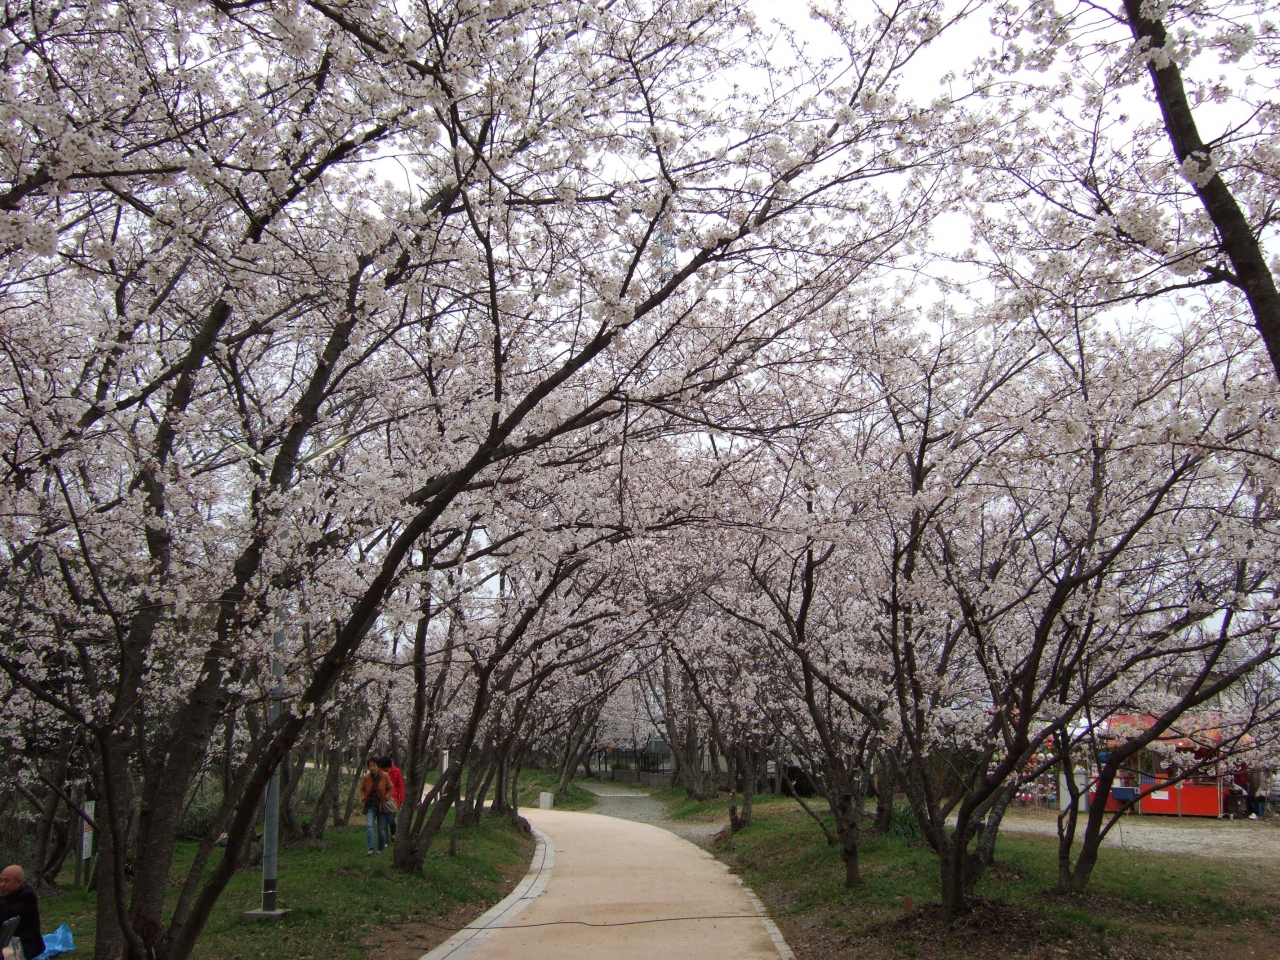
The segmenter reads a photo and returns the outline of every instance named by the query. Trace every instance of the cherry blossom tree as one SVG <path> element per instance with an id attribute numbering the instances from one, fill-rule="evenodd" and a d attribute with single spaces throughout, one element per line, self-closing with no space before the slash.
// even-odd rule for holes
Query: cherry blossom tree
<path id="1" fill-rule="evenodd" d="M 1088 704 L 1109 698 L 1130 704 L 1169 686 L 1178 671 L 1182 711 L 1206 701 L 1276 655 L 1269 597 L 1273 589 L 1262 543 L 1274 535 L 1250 476 L 1265 462 L 1270 436 L 1271 390 L 1248 352 L 1194 328 L 1168 343 L 1118 336 L 1087 320 L 1055 325 L 1040 315 L 1047 336 L 1026 336 L 1004 326 L 943 325 L 935 339 L 904 343 L 895 360 L 884 340 L 884 365 L 870 375 L 881 395 L 887 457 L 876 498 L 862 512 L 862 526 L 871 533 L 867 594 L 880 600 L 874 633 L 893 663 L 892 684 L 904 745 L 907 789 L 925 834 L 941 857 L 944 910 L 962 912 L 965 892 L 992 852 L 996 826 L 1018 777 L 1054 730 L 1063 732 Z M 958 789 L 940 795 L 928 770 L 942 743 L 957 760 Z"/>
<path id="2" fill-rule="evenodd" d="M 886 177 L 928 196 L 943 173 L 919 111 L 891 97 L 892 78 L 937 32 L 936 4 L 907 5 L 861 32 L 844 31 L 860 68 L 853 82 L 764 61 L 760 34 L 735 4 L 695 1 L 586 6 L 552 1 L 518 5 L 307 3 L 73 5 L 15 11 L 5 21 L 9 124 L 4 135 L 4 470 L 7 625 L 1 666 L 14 683 L 85 731 L 102 832 L 96 955 L 187 957 L 241 855 L 269 776 L 330 707 L 392 599 L 458 547 L 474 513 L 526 473 L 572 484 L 572 464 L 628 448 L 631 432 L 736 415 L 730 383 L 762 363 L 786 363 L 808 350 L 796 325 L 850 278 L 886 262 L 921 223 L 923 207 L 898 205 L 876 182 Z M 245 716 L 274 689 L 272 662 L 285 668 L 284 710 L 234 751 L 226 855 L 208 870 L 198 861 L 167 930 L 160 921 L 183 801 L 230 710 Z M 756 90 L 732 87 L 725 72 L 747 66 L 763 79 Z M 553 559 L 545 569 L 558 589 L 578 566 Z M 525 583 L 541 560 L 509 571 Z"/>
<path id="3" fill-rule="evenodd" d="M 1064 275 L 1082 280 L 1073 289 L 1094 307 L 1124 301 L 1157 301 L 1163 310 L 1198 308 L 1229 326 L 1240 318 L 1252 325 L 1280 373 L 1280 295 L 1277 291 L 1275 192 L 1277 29 L 1268 4 L 1250 2 L 1164 3 L 1123 0 L 1110 5 L 1000 2 L 989 7 L 996 48 L 971 75 L 984 101 L 969 115 L 971 122 L 991 126 L 991 137 L 964 150 L 983 187 L 972 193 L 988 206 L 974 212 L 975 235 L 1002 272 L 1015 272 L 1031 288 L 1053 288 Z"/>

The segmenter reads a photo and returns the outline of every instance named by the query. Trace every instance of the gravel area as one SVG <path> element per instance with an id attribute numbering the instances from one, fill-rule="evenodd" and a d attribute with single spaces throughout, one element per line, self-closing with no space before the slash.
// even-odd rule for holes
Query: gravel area
<path id="1" fill-rule="evenodd" d="M 620 819 L 655 825 L 702 846 L 708 845 L 713 837 L 726 826 L 728 822 L 693 822 L 673 821 L 667 817 L 665 805 L 643 792 L 612 784 L 578 780 L 577 784 L 598 797 L 598 804 L 591 812 Z"/>
<path id="2" fill-rule="evenodd" d="M 1280 865 L 1280 817 L 1273 816 L 1263 821 L 1238 820 L 1234 821 L 1194 818 L 1169 818 L 1133 815 L 1125 817 L 1110 833 L 1104 843 L 1105 847 L 1226 859 L 1264 860 Z M 596 795 L 599 800 L 593 812 L 622 819 L 659 826 L 705 847 L 728 823 L 675 821 L 667 818 L 665 805 L 643 792 L 613 784 L 578 780 L 578 784 Z M 1057 836 L 1056 814 L 1011 811 L 1003 820 L 1002 831 Z"/>
<path id="3" fill-rule="evenodd" d="M 1172 818 L 1130 815 L 1125 817 L 1112 830 L 1104 842 L 1104 847 L 1217 858 L 1265 860 L 1280 864 L 1280 818 L 1272 817 L 1262 821 L 1237 820 L 1233 821 L 1201 818 Z M 1004 819 L 1001 829 L 1005 831 L 1057 836 L 1056 816 L 1048 814 L 1021 814 L 1011 811 Z"/>

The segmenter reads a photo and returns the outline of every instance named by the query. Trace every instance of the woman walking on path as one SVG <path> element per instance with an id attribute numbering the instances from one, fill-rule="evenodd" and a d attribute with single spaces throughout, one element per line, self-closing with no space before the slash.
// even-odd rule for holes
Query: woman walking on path
<path id="1" fill-rule="evenodd" d="M 394 792 L 390 777 L 380 767 L 377 758 L 368 760 L 368 771 L 363 777 L 360 787 L 362 805 L 366 815 L 367 833 L 367 856 L 381 854 L 387 846 L 387 829 L 388 817 L 387 808 L 394 803 Z"/>
<path id="2" fill-rule="evenodd" d="M 394 760 L 390 754 L 382 758 L 380 765 L 391 781 L 396 809 L 389 814 L 388 820 L 390 841 L 394 842 L 396 831 L 396 814 L 405 801 L 406 793 L 405 783 L 401 769 L 395 765 Z"/>

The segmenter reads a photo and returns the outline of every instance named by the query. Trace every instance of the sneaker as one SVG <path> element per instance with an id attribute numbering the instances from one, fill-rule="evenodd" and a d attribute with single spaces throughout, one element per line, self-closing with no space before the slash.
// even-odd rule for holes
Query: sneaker
<path id="1" fill-rule="evenodd" d="M 1257 820 L 1258 818 L 1257 814 L 1255 813 L 1251 813 L 1248 819 L 1253 820 Z"/>
<path id="2" fill-rule="evenodd" d="M 366 852 L 366 857 L 371 857 L 376 855 L 376 851 L 375 851 L 371 849 Z"/>

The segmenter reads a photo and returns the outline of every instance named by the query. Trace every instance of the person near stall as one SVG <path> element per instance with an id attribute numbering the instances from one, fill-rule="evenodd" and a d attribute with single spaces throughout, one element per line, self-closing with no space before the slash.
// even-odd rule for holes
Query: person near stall
<path id="1" fill-rule="evenodd" d="M 1268 799 L 1270 794 L 1273 775 L 1271 771 L 1262 769 L 1256 769 L 1249 772 L 1249 804 L 1250 812 L 1249 819 L 1259 819 L 1266 816 Z"/>

